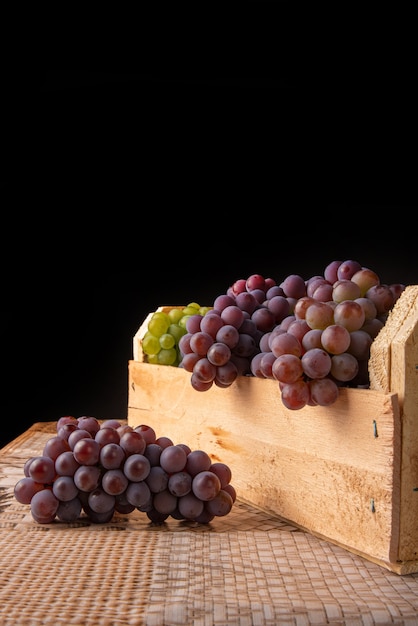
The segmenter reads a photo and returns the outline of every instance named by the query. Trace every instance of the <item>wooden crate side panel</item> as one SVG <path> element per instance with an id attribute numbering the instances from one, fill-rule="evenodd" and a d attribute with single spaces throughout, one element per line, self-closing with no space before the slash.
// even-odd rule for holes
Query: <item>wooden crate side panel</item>
<path id="1" fill-rule="evenodd" d="M 418 559 L 418 321 L 418 298 L 416 304 L 417 312 L 415 317 L 410 316 L 400 328 L 392 343 L 391 350 L 391 371 L 393 386 L 401 389 L 404 384 L 404 392 L 402 404 L 402 435 L 401 442 L 402 458 L 400 478 L 401 506 L 399 553 L 398 558 L 404 560 Z"/>
<path id="2" fill-rule="evenodd" d="M 221 460 L 231 467 L 238 497 L 268 511 L 273 512 L 312 532 L 326 537 L 348 548 L 383 561 L 392 561 L 398 553 L 399 519 L 399 488 L 394 490 L 394 475 L 399 472 L 400 446 L 399 410 L 395 396 L 367 390 L 342 390 L 338 401 L 330 408 L 308 407 L 299 411 L 289 411 L 282 405 L 278 385 L 273 381 L 244 377 L 227 389 L 214 388 L 204 393 L 197 392 L 190 386 L 190 374 L 180 369 L 134 362 L 129 363 L 129 397 L 128 422 L 134 426 L 144 422 L 156 428 L 158 434 L 206 451 L 216 460 Z"/>
<path id="3" fill-rule="evenodd" d="M 397 393 L 400 407 L 402 428 L 401 443 L 401 469 L 399 478 L 401 499 L 400 504 L 399 552 L 398 557 L 399 561 L 418 560 L 418 286 L 407 286 L 389 315 L 385 325 L 372 344 L 369 365 L 370 378 L 372 388 Z"/>
<path id="4" fill-rule="evenodd" d="M 371 351 L 369 363 L 370 389 L 381 390 L 387 393 L 398 393 L 401 406 L 404 395 L 405 387 L 405 381 L 402 370 L 397 372 L 392 372 L 391 353 L 392 344 L 398 334 L 399 336 L 404 335 L 404 331 L 399 335 L 399 331 L 404 327 L 409 327 L 410 330 L 417 325 L 418 315 L 418 286 L 414 285 L 406 287 L 390 313 L 385 324 L 371 345 Z"/>

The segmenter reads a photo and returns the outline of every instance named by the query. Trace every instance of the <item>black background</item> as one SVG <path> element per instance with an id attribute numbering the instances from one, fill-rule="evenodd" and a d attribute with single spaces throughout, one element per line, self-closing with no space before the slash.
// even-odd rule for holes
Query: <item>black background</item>
<path id="1" fill-rule="evenodd" d="M 30 123 L 28 133 L 16 140 L 19 156 L 17 163 L 12 157 L 1 178 L 3 216 L 2 251 L 3 303 L 2 307 L 3 403 L 0 445 L 5 444 L 35 422 L 55 420 L 65 414 L 127 418 L 128 360 L 132 358 L 132 338 L 147 314 L 163 304 L 210 303 L 235 280 L 257 272 L 280 281 L 292 272 L 307 278 L 321 273 L 332 259 L 355 259 L 376 271 L 384 283 L 418 284 L 417 246 L 413 223 L 417 207 L 404 186 L 388 185 L 384 171 L 370 181 L 375 156 L 360 142 L 349 156 L 345 136 L 334 132 L 342 118 L 329 123 L 311 107 L 305 107 L 307 94 L 290 80 L 261 73 L 198 77 L 169 72 L 155 73 L 57 71 L 32 74 L 20 95 Z"/>

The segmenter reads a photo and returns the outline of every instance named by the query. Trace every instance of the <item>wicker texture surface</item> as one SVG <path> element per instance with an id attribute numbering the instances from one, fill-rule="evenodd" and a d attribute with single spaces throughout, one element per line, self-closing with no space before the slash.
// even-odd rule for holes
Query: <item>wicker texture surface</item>
<path id="1" fill-rule="evenodd" d="M 41 525 L 33 522 L 28 506 L 18 504 L 13 495 L 13 487 L 23 473 L 23 465 L 29 456 L 40 453 L 47 439 L 54 434 L 54 423 L 36 424 L 0 451 L 0 625 L 5 626 L 59 625 L 100 626 L 126 625 L 167 626 L 339 625 L 343 626 L 378 625 L 418 626 L 418 574 L 400 576 L 343 549 L 295 528 L 279 518 L 237 501 L 230 514 L 205 526 L 171 520 L 161 526 L 151 525 L 144 514 L 138 512 L 117 516 L 108 524 L 96 525 L 83 520 L 71 525 L 60 523 Z"/>

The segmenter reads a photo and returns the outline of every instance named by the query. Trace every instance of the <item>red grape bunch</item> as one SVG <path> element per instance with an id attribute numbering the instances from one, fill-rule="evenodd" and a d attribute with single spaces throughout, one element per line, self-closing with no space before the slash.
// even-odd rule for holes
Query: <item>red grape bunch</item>
<path id="1" fill-rule="evenodd" d="M 41 454 L 28 458 L 23 467 L 24 476 L 14 485 L 14 496 L 18 502 L 29 505 L 33 519 L 40 524 L 48 524 L 56 521 L 73 522 L 83 517 L 94 523 L 110 523 L 115 513 L 128 514 L 136 510 L 144 512 L 152 523 L 161 524 L 170 516 L 174 519 L 208 524 L 216 517 L 228 515 L 236 499 L 236 492 L 231 482 L 231 469 L 223 462 L 213 462 L 209 454 L 202 450 L 191 450 L 185 443 L 175 444 L 168 436 L 157 437 L 154 428 L 145 424 L 134 428 L 115 420 L 100 421 L 92 416 L 63 416 L 57 420 L 57 435 L 48 439 Z"/>
<path id="2" fill-rule="evenodd" d="M 279 282 L 255 273 L 244 279 L 238 279 L 222 294 L 217 297 L 205 315 L 190 315 L 186 323 L 186 332 L 179 341 L 180 359 L 179 366 L 191 373 L 191 385 L 198 391 L 206 391 L 213 386 L 228 387 L 241 375 L 272 379 L 278 383 L 285 408 L 295 410 L 310 405 L 329 406 L 337 400 L 340 387 L 369 387 L 368 363 L 371 344 L 385 323 L 389 312 L 405 288 L 404 283 L 384 284 L 377 273 L 354 260 L 343 261 L 334 260 L 327 265 L 321 275 L 315 275 L 306 280 L 298 274 L 289 275 Z"/>

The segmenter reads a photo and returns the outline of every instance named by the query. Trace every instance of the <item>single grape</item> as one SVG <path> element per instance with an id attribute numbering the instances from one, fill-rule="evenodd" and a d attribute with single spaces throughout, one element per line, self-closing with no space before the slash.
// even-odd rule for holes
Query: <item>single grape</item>
<path id="1" fill-rule="evenodd" d="M 120 468 L 123 464 L 126 458 L 126 454 L 123 448 L 117 443 L 110 442 L 106 444 L 101 448 L 99 460 L 101 465 L 106 469 L 116 469 Z"/>
<path id="2" fill-rule="evenodd" d="M 370 288 L 380 284 L 380 279 L 378 275 L 372 270 L 367 268 L 361 268 L 351 276 L 351 281 L 357 284 L 360 288 L 360 297 L 363 297 Z"/>
<path id="3" fill-rule="evenodd" d="M 74 416 L 63 416 L 59 418 L 58 419 L 56 423 L 56 431 L 58 432 L 60 428 L 64 425 L 69 424 L 71 424 L 77 427 L 78 427 L 78 421 L 76 417 Z"/>
<path id="4" fill-rule="evenodd" d="M 263 378 L 267 378 L 271 379 L 274 377 L 272 369 L 277 357 L 271 352 L 266 352 L 262 357 L 260 363 L 260 371 Z"/>
<path id="5" fill-rule="evenodd" d="M 232 472 L 230 467 L 226 463 L 220 462 L 213 462 L 210 467 L 209 470 L 217 475 L 219 479 L 221 484 L 221 488 L 223 488 L 228 484 L 229 484 L 232 478 Z"/>
<path id="6" fill-rule="evenodd" d="M 75 483 L 73 477 L 69 476 L 58 476 L 54 482 L 52 486 L 52 490 L 55 496 L 61 501 L 69 501 L 77 497 L 78 493 L 78 488 Z"/>
<path id="7" fill-rule="evenodd" d="M 154 429 L 150 426 L 145 424 L 141 424 L 141 425 L 135 427 L 134 430 L 142 435 L 147 445 L 151 443 L 154 443 L 156 439 L 156 434 Z"/>
<path id="8" fill-rule="evenodd" d="M 221 489 L 216 496 L 205 503 L 205 509 L 208 514 L 217 517 L 221 517 L 225 516 L 229 514 L 232 508 L 233 504 L 233 498 L 229 492 Z"/>
<path id="9" fill-rule="evenodd" d="M 304 353 L 301 359 L 301 363 L 304 374 L 308 377 L 312 379 L 322 378 L 328 375 L 331 369 L 332 361 L 328 352 L 320 348 L 312 348 Z"/>
<path id="10" fill-rule="evenodd" d="M 250 357 L 256 353 L 257 349 L 257 345 L 255 339 L 250 335 L 243 333 L 239 333 L 239 337 L 237 343 L 232 350 L 233 353 L 239 356 L 244 357 Z"/>
<path id="11" fill-rule="evenodd" d="M 209 362 L 216 366 L 220 366 L 226 364 L 230 360 L 231 354 L 231 349 L 225 343 L 219 342 L 214 342 L 209 348 L 207 354 L 207 358 Z"/>
<path id="12" fill-rule="evenodd" d="M 126 490 L 126 498 L 129 503 L 136 508 L 143 506 L 151 501 L 151 491 L 149 487 L 145 481 L 141 481 L 137 482 L 130 482 Z"/>
<path id="13" fill-rule="evenodd" d="M 294 315 L 293 319 L 305 319 L 307 310 L 312 304 L 316 304 L 316 300 L 312 297 L 307 295 L 298 299 L 295 305 L 294 310 Z M 289 320 L 292 321 L 294 320 Z"/>
<path id="14" fill-rule="evenodd" d="M 223 365 L 218 367 L 215 379 L 215 383 L 220 383 L 221 385 L 230 386 L 236 379 L 238 375 L 238 369 L 234 362 L 232 355 L 231 360 Z M 246 366 L 248 367 L 248 362 Z"/>
<path id="15" fill-rule="evenodd" d="M 222 488 L 222 490 L 228 493 L 231 497 L 233 502 L 235 502 L 237 497 L 236 489 L 235 489 L 233 485 L 229 483 L 229 484 L 224 485 Z"/>
<path id="16" fill-rule="evenodd" d="M 91 438 L 83 438 L 77 441 L 74 446 L 73 450 L 73 454 L 76 461 L 83 465 L 94 465 L 98 463 L 101 449 L 99 443 L 90 437 Z"/>
<path id="17" fill-rule="evenodd" d="M 238 329 L 231 325 L 228 324 L 221 327 L 218 331 L 215 338 L 216 342 L 224 343 L 231 349 L 235 348 L 239 341 L 240 334 Z"/>
<path id="18" fill-rule="evenodd" d="M 178 361 L 178 354 L 176 348 L 172 348 L 168 349 L 162 348 L 158 353 L 157 358 L 157 362 L 161 365 L 174 366 Z"/>
<path id="19" fill-rule="evenodd" d="M 127 477 L 122 469 L 110 469 L 105 472 L 102 477 L 101 481 L 101 485 L 104 491 L 109 494 L 114 496 L 119 495 L 125 491 L 129 483 L 129 481 Z"/>
<path id="20" fill-rule="evenodd" d="M 306 321 L 302 319 L 295 319 L 289 326 L 287 332 L 295 336 L 299 341 L 303 348 L 303 338 L 306 333 L 311 331 L 311 329 Z"/>
<path id="21" fill-rule="evenodd" d="M 201 321 L 200 326 L 200 330 L 210 335 L 214 340 L 218 331 L 224 324 L 224 322 L 220 314 L 214 311 L 211 311 L 205 315 Z"/>
<path id="22" fill-rule="evenodd" d="M 392 308 L 395 302 L 395 298 L 394 294 L 388 285 L 384 284 L 381 284 L 370 287 L 367 291 L 365 296 L 371 300 L 372 300 L 376 307 L 377 311 L 377 315 L 380 315 L 389 312 Z"/>
<path id="23" fill-rule="evenodd" d="M 333 285 L 325 282 L 318 285 L 313 292 L 313 297 L 314 299 L 325 303 L 332 300 L 333 290 Z"/>
<path id="24" fill-rule="evenodd" d="M 77 419 L 79 429 L 87 430 L 93 438 L 100 428 L 100 423 L 96 417 L 90 416 L 82 416 Z"/>
<path id="25" fill-rule="evenodd" d="M 64 423 L 57 431 L 57 435 L 62 439 L 68 440 L 69 435 L 73 432 L 73 431 L 78 429 L 78 427 L 76 423 Z"/>
<path id="26" fill-rule="evenodd" d="M 247 291 L 247 279 L 237 279 L 230 287 L 231 292 L 235 298 L 238 294 Z"/>
<path id="27" fill-rule="evenodd" d="M 306 295 L 306 287 L 305 280 L 299 275 L 295 274 L 291 274 L 284 279 L 280 285 L 282 288 L 287 298 L 288 297 L 298 299 Z"/>
<path id="28" fill-rule="evenodd" d="M 255 296 L 248 292 L 242 292 L 236 296 L 234 304 L 235 304 L 243 311 L 248 313 L 252 315 L 254 311 L 258 308 L 259 304 Z"/>
<path id="29" fill-rule="evenodd" d="M 268 308 L 264 307 L 260 307 L 252 313 L 251 319 L 255 324 L 257 328 L 264 333 L 271 331 L 274 327 L 276 323 L 276 317 L 274 313 Z"/>
<path id="30" fill-rule="evenodd" d="M 295 355 L 289 354 L 284 354 L 276 358 L 272 366 L 272 376 L 278 381 L 282 383 L 293 383 L 302 378 L 304 372 L 301 359 Z"/>
<path id="31" fill-rule="evenodd" d="M 55 477 L 55 464 L 53 459 L 48 456 L 42 455 L 34 458 L 31 462 L 29 468 L 29 476 L 36 482 L 45 484 L 52 483 Z"/>
<path id="32" fill-rule="evenodd" d="M 339 267 L 342 263 L 342 261 L 337 260 L 333 260 L 325 267 L 324 272 L 324 278 L 332 284 L 336 282 L 338 279 L 338 269 Z"/>
<path id="33" fill-rule="evenodd" d="M 73 450 L 77 442 L 81 439 L 89 438 L 93 439 L 94 437 L 90 432 L 84 429 L 80 428 L 77 429 L 68 435 L 68 442 L 71 450 Z"/>
<path id="34" fill-rule="evenodd" d="M 169 515 L 177 508 L 178 498 L 174 495 L 167 489 L 166 489 L 155 494 L 153 498 L 153 506 L 155 510 L 161 513 Z"/>
<path id="35" fill-rule="evenodd" d="M 155 443 L 160 446 L 162 450 L 170 446 L 171 446 L 175 445 L 172 439 L 166 436 L 161 436 L 156 439 Z"/>
<path id="36" fill-rule="evenodd" d="M 147 444 L 145 439 L 142 433 L 135 429 L 130 432 L 125 432 L 120 438 L 119 446 L 123 449 L 124 453 L 128 456 L 132 454 L 142 454 L 145 450 Z"/>
<path id="37" fill-rule="evenodd" d="M 196 353 L 192 352 L 189 353 L 185 354 L 184 354 L 181 359 L 179 365 L 182 368 L 191 373 L 192 373 L 195 365 L 201 358 L 204 358 L 202 356 Z"/>
<path id="38" fill-rule="evenodd" d="M 334 310 L 334 323 L 345 327 L 350 332 L 361 329 L 365 321 L 365 313 L 361 304 L 354 300 L 346 300 L 337 304 Z"/>
<path id="39" fill-rule="evenodd" d="M 160 457 L 160 466 L 169 474 L 176 472 L 181 472 L 185 468 L 187 460 L 187 454 L 183 447 L 176 445 L 172 445 L 162 450 Z"/>
<path id="40" fill-rule="evenodd" d="M 192 373 L 194 377 L 203 383 L 210 383 L 214 380 L 217 373 L 217 367 L 206 357 L 202 357 L 197 360 L 193 367 Z"/>
<path id="41" fill-rule="evenodd" d="M 338 386 L 333 380 L 328 377 L 320 379 L 316 379 L 309 382 L 310 394 L 313 403 L 320 406 L 329 406 L 333 404 L 337 401 L 339 394 Z"/>
<path id="42" fill-rule="evenodd" d="M 147 445 L 143 455 L 149 460 L 151 466 L 159 465 L 159 460 L 162 450 L 162 446 L 154 442 Z"/>
<path id="43" fill-rule="evenodd" d="M 227 306 L 235 305 L 237 301 L 233 297 L 226 294 L 219 294 L 221 295 L 217 296 L 214 302 L 213 306 L 214 310 L 219 311 L 220 314 Z"/>
<path id="44" fill-rule="evenodd" d="M 67 523 L 74 522 L 80 517 L 82 509 L 82 505 L 80 500 L 77 496 L 72 500 L 64 502 L 60 501 L 56 513 L 56 517 L 60 520 Z"/>
<path id="45" fill-rule="evenodd" d="M 370 348 L 372 343 L 372 339 L 369 333 L 365 332 L 364 330 L 360 329 L 350 333 L 350 344 L 348 348 L 347 347 L 347 352 L 351 354 L 359 360 L 368 360 L 370 356 Z"/>
<path id="46" fill-rule="evenodd" d="M 98 487 L 100 482 L 101 474 L 100 468 L 96 465 L 80 465 L 77 469 L 74 474 L 74 482 L 80 491 L 89 492 Z"/>
<path id="47" fill-rule="evenodd" d="M 35 493 L 32 498 L 30 504 L 31 513 L 34 519 L 39 523 L 50 523 L 54 521 L 59 504 L 59 500 L 50 489 L 44 489 Z"/>
<path id="48" fill-rule="evenodd" d="M 209 467 L 209 470 L 200 472 L 193 477 L 192 484 L 192 491 L 196 497 L 197 497 L 201 500 L 205 501 L 213 499 L 219 492 L 221 488 L 221 483 L 219 477 L 215 473 L 211 472 Z"/>
<path id="49" fill-rule="evenodd" d="M 102 447 L 107 444 L 112 443 L 119 444 L 120 440 L 120 436 L 118 430 L 112 427 L 102 427 L 96 434 L 94 438 L 100 445 Z"/>
<path id="50" fill-rule="evenodd" d="M 288 300 L 284 296 L 280 294 L 281 295 L 275 295 L 267 299 L 267 306 L 274 316 L 275 322 L 277 324 L 281 322 L 290 312 L 290 306 Z"/>
<path id="51" fill-rule="evenodd" d="M 354 300 L 358 298 L 362 295 L 360 287 L 355 283 L 348 279 L 344 280 L 339 279 L 338 281 L 333 284 L 332 300 L 336 302 L 341 302 L 345 300 Z"/>
<path id="52" fill-rule="evenodd" d="M 235 303 L 234 305 L 230 305 L 224 308 L 221 313 L 221 318 L 225 326 L 226 325 L 231 325 L 238 329 L 240 328 L 244 320 L 244 314 L 242 310 Z"/>
<path id="53" fill-rule="evenodd" d="M 350 333 L 345 327 L 338 324 L 332 324 L 324 329 L 321 336 L 321 342 L 324 349 L 331 354 L 340 354 L 347 351 L 350 344 Z"/>
<path id="54" fill-rule="evenodd" d="M 304 335 L 301 341 L 303 350 L 306 351 L 313 348 L 321 348 L 322 346 L 321 339 L 323 330 L 319 329 L 311 329 Z"/>
<path id="55" fill-rule="evenodd" d="M 192 373 L 190 381 L 193 388 L 194 389 L 199 392 L 204 392 L 209 390 L 213 385 L 214 380 L 206 381 L 208 382 L 203 381 L 197 376 L 193 373 Z"/>
<path id="56" fill-rule="evenodd" d="M 170 475 L 167 486 L 168 490 L 174 495 L 178 497 L 185 495 L 191 491 L 192 481 L 192 477 L 188 472 L 184 471 L 178 471 L 180 472 L 175 472 Z"/>
<path id="57" fill-rule="evenodd" d="M 266 281 L 263 275 L 255 273 L 249 276 L 246 280 L 246 289 L 249 293 L 254 290 L 262 290 L 265 294 L 266 288 Z"/>
<path id="58" fill-rule="evenodd" d="M 365 297 L 361 297 L 354 300 L 354 302 L 359 303 L 362 308 L 364 312 L 365 316 L 365 322 L 374 319 L 377 315 L 377 311 L 376 307 L 374 303 L 371 299 Z"/>
<path id="59" fill-rule="evenodd" d="M 180 339 L 178 346 L 181 355 L 187 354 L 193 352 L 191 347 L 190 346 L 190 341 L 192 337 L 192 333 L 188 333 L 186 332 Z"/>
<path id="60" fill-rule="evenodd" d="M 346 352 L 338 355 L 333 355 L 331 359 L 331 368 L 330 372 L 334 379 L 344 382 L 348 382 L 354 379 L 358 373 L 359 369 L 358 359 L 350 353 Z"/>
<path id="61" fill-rule="evenodd" d="M 115 500 L 115 511 L 122 514 L 128 514 L 132 512 L 136 509 L 136 506 L 128 501 L 127 497 L 127 493 L 129 488 L 131 484 L 134 485 L 141 484 L 145 485 L 145 483 L 130 483 L 126 491 L 121 494 L 114 496 Z"/>
<path id="62" fill-rule="evenodd" d="M 201 514 L 204 508 L 204 502 L 193 494 L 194 493 L 190 492 L 183 496 L 178 498 L 178 509 L 181 515 L 186 519 L 193 520 Z"/>
<path id="63" fill-rule="evenodd" d="M 293 335 L 287 332 L 275 335 L 270 342 L 270 348 L 274 355 L 277 357 L 283 354 L 293 354 L 299 357 L 302 355 L 302 347 L 300 341 Z"/>
<path id="64" fill-rule="evenodd" d="M 337 280 L 350 280 L 354 274 L 358 271 L 362 269 L 361 265 L 357 260 L 348 259 L 339 264 L 337 271 Z"/>
<path id="65" fill-rule="evenodd" d="M 202 471 L 206 471 L 210 469 L 212 461 L 208 453 L 202 450 L 192 450 L 187 456 L 187 458 L 185 470 L 193 477 L 197 474 Z"/>
<path id="66" fill-rule="evenodd" d="M 192 335 L 190 342 L 190 346 L 191 350 L 201 356 L 206 356 L 207 352 L 209 348 L 214 342 L 213 337 L 207 333 L 200 331 Z"/>
<path id="67" fill-rule="evenodd" d="M 253 356 L 253 357 L 250 364 L 251 374 L 256 377 L 261 378 L 265 378 L 264 374 L 261 368 L 261 361 L 265 354 L 267 354 L 270 352 L 264 352 L 262 351 Z"/>
<path id="68" fill-rule="evenodd" d="M 170 325 L 171 321 L 168 315 L 164 312 L 160 312 L 156 311 L 152 316 L 148 323 L 148 331 L 154 336 L 158 338 L 165 333 L 166 333 Z"/>
<path id="69" fill-rule="evenodd" d="M 142 351 L 143 351 L 145 355 L 151 356 L 153 355 L 157 355 L 161 349 L 161 345 L 158 337 L 149 332 L 146 333 L 141 342 Z"/>
<path id="70" fill-rule="evenodd" d="M 16 483 L 14 487 L 14 496 L 19 503 L 26 504 L 30 504 L 32 498 L 35 493 L 44 489 L 44 484 L 37 482 L 31 478 L 25 476 Z"/>
<path id="71" fill-rule="evenodd" d="M 115 496 L 108 493 L 100 488 L 98 488 L 89 493 L 88 500 L 88 505 L 94 512 L 99 513 L 106 513 L 114 510 L 115 504 Z"/>
<path id="72" fill-rule="evenodd" d="M 201 330 L 201 322 L 203 318 L 203 316 L 198 313 L 194 313 L 186 316 L 186 318 L 185 329 L 187 333 L 195 334 Z"/>
<path id="73" fill-rule="evenodd" d="M 145 480 L 150 489 L 152 493 L 157 493 L 167 488 L 168 481 L 169 477 L 168 473 L 160 466 L 152 466 L 148 475 Z"/>
<path id="74" fill-rule="evenodd" d="M 330 325 L 334 323 L 334 310 L 328 304 L 321 302 L 316 302 L 307 307 L 305 314 L 305 320 L 310 329 L 318 329 L 323 330 Z"/>
<path id="75" fill-rule="evenodd" d="M 281 399 L 285 407 L 291 410 L 297 410 L 306 406 L 310 398 L 310 394 L 308 384 L 304 380 L 300 379 L 293 383 L 283 384 L 281 391 Z"/>

